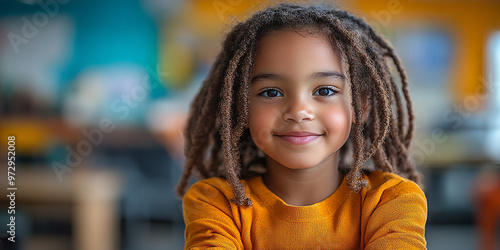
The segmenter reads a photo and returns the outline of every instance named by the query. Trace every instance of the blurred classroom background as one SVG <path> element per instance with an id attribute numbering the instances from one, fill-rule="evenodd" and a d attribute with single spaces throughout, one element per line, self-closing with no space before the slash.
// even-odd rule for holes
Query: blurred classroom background
<path id="1" fill-rule="evenodd" d="M 0 0 L 0 99 L 1 173 L 0 249 L 38 250 L 79 249 L 181 249 L 184 243 L 181 203 L 173 191 L 183 169 L 182 130 L 190 100 L 197 91 L 219 50 L 221 37 L 235 21 L 249 16 L 254 11 L 273 2 L 268 1 L 218 0 L 58 0 Z M 413 159 L 425 176 L 429 212 L 426 236 L 429 249 L 500 249 L 500 14 L 500 2 L 495 0 L 388 0 L 335 1 L 335 3 L 364 18 L 393 42 L 409 74 L 418 127 L 412 150 Z M 16 136 L 16 157 L 15 244 L 10 243 L 7 188 L 7 136 Z"/>

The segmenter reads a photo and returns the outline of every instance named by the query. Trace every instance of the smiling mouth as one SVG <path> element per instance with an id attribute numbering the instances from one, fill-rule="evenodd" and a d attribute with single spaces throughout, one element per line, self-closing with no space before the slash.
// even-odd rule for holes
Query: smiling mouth
<path id="1" fill-rule="evenodd" d="M 301 145 L 309 143 L 315 140 L 319 137 L 323 135 L 309 132 L 305 132 L 297 131 L 299 132 L 292 131 L 294 132 L 290 132 L 281 134 L 275 134 L 276 136 L 285 141 L 292 144 L 297 145 Z"/>

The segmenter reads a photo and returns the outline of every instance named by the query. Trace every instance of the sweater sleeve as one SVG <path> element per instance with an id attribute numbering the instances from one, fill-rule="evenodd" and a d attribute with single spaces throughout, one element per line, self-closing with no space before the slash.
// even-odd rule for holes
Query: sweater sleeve
<path id="1" fill-rule="evenodd" d="M 201 181 L 194 184 L 185 195 L 183 199 L 183 214 L 186 227 L 185 232 L 186 243 L 184 249 L 243 249 L 240 231 L 233 218 L 229 201 L 221 190 L 219 183 L 214 183 L 205 181 Z"/>
<path id="2" fill-rule="evenodd" d="M 425 225 L 427 218 L 427 202 L 424 194 L 420 188 L 414 183 L 410 181 L 403 181 L 398 184 L 385 190 L 380 197 L 380 201 L 373 212 L 367 224 L 365 235 L 366 249 L 426 249 L 425 230 Z"/>

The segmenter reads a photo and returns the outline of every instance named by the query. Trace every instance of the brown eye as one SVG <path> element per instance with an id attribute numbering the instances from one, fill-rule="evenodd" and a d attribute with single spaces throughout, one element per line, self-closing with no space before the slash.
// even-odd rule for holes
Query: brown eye
<path id="1" fill-rule="evenodd" d="M 283 96 L 278 90 L 274 89 L 267 89 L 260 93 L 260 95 L 265 97 L 270 98 L 276 97 Z"/>
<path id="2" fill-rule="evenodd" d="M 325 87 L 318 89 L 315 93 L 314 91 L 314 95 L 324 96 L 326 97 L 331 96 L 337 93 L 338 92 L 334 89 L 326 87 Z"/>

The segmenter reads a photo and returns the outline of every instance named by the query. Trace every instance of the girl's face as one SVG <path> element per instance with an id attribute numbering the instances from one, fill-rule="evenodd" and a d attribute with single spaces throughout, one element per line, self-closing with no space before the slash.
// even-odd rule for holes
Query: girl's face
<path id="1" fill-rule="evenodd" d="M 336 161 L 339 150 L 344 144 L 348 138 L 351 127 L 353 114 L 351 103 L 350 87 L 345 74 L 345 69 L 338 55 L 324 37 L 310 35 L 302 36 L 292 31 L 275 31 L 268 34 L 261 39 L 257 52 L 250 90 L 249 123 L 248 125 L 253 141 L 267 156 L 276 162 L 290 169 L 307 169 L 322 164 L 330 164 Z"/>

